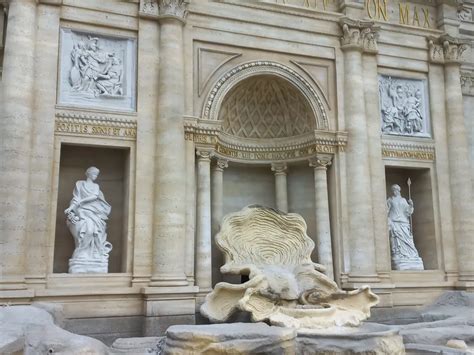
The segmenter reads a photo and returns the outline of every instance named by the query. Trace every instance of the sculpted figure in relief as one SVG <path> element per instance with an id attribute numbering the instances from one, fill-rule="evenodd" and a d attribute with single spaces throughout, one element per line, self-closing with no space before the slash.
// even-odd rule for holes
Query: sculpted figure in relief
<path id="1" fill-rule="evenodd" d="M 89 167 L 86 172 L 87 180 L 83 180 L 77 181 L 73 193 L 73 197 L 68 208 L 64 211 L 67 217 L 66 222 L 69 229 L 74 238 L 75 244 L 75 250 L 69 262 L 69 273 L 76 273 L 99 272 L 106 273 L 108 268 L 108 261 L 109 253 L 112 248 L 112 244 L 107 241 L 106 222 L 111 211 L 111 207 L 105 200 L 103 193 L 101 192 L 98 184 L 94 182 L 97 178 L 100 172 L 96 167 Z"/>
<path id="2" fill-rule="evenodd" d="M 391 188 L 393 195 L 387 199 L 388 215 L 388 223 L 392 255 L 392 265 L 395 270 L 424 269 L 422 260 L 419 256 L 418 252 L 415 246 L 411 227 L 410 218 L 414 211 L 413 201 L 411 199 L 407 200 L 401 196 L 401 190 L 400 186 L 395 184 Z"/>
<path id="3" fill-rule="evenodd" d="M 83 38 L 78 41 L 73 47 L 71 54 L 72 67 L 69 74 L 69 83 L 75 91 L 91 95 L 95 97 L 102 95 L 119 96 L 123 96 L 123 69 L 121 60 L 117 57 L 116 53 L 103 51 L 99 46 L 99 38 L 88 36 L 87 41 Z"/>
<path id="4" fill-rule="evenodd" d="M 421 88 L 421 82 L 397 79 L 393 79 L 389 77 L 381 77 L 379 83 L 379 87 L 381 103 L 382 125 L 382 132 L 387 134 L 410 135 L 415 135 L 426 134 L 423 100 L 423 96 Z"/>

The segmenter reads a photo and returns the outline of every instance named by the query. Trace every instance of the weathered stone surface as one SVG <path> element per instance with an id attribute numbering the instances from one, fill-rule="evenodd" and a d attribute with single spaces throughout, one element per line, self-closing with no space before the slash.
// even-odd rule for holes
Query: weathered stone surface
<path id="1" fill-rule="evenodd" d="M 279 354 L 295 354 L 295 340 L 296 334 L 295 330 L 288 328 L 272 327 L 262 323 L 234 323 L 232 324 L 208 325 L 183 325 L 173 326 L 168 329 L 167 334 L 166 343 L 164 349 L 164 354 L 173 355 L 188 354 L 192 353 L 201 354 Z"/>
<path id="2" fill-rule="evenodd" d="M 148 355 L 152 354 L 157 355 L 162 353 L 162 349 L 166 340 L 166 337 L 137 337 L 133 338 L 120 338 L 115 340 L 111 347 L 111 352 L 115 354 L 121 354 Z"/>
<path id="3" fill-rule="evenodd" d="M 393 327 L 372 323 L 366 323 L 357 328 L 345 327 L 336 327 L 323 330 L 311 330 L 299 331 L 297 339 L 297 354 L 323 355 L 334 354 L 362 354 L 366 355 L 385 354 L 396 355 L 405 353 L 402 337 L 398 333 L 398 329 Z"/>
<path id="4" fill-rule="evenodd" d="M 84 336 L 77 335 L 64 330 L 57 326 L 54 322 L 54 317 L 45 310 L 32 306 L 12 306 L 0 308 L 0 353 L 3 354 L 9 353 L 22 352 L 27 355 L 31 355 L 52 353 L 57 354 L 86 354 L 91 355 L 108 354 L 108 348 L 98 340 Z M 59 311 L 56 307 L 52 306 L 47 308 L 55 309 L 55 313 Z"/>

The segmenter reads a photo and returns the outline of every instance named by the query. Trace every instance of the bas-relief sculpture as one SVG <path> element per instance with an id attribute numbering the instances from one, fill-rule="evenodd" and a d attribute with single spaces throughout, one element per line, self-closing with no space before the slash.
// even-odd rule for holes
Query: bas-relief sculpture
<path id="1" fill-rule="evenodd" d="M 392 268 L 396 270 L 423 270 L 424 266 L 422 261 L 415 246 L 410 219 L 414 211 L 413 201 L 411 199 L 407 200 L 401 196 L 401 190 L 400 186 L 395 184 L 391 188 L 393 195 L 387 199 L 388 215 L 388 223 L 391 248 Z"/>
<path id="2" fill-rule="evenodd" d="M 108 262 L 109 254 L 112 249 L 112 244 L 107 241 L 106 222 L 111 211 L 111 207 L 105 200 L 104 196 L 97 183 L 94 182 L 100 173 L 99 169 L 93 167 L 89 167 L 86 172 L 87 180 L 83 180 L 77 181 L 73 193 L 73 197 L 68 208 L 64 211 L 66 215 L 66 223 L 75 241 L 75 249 L 71 259 L 69 261 L 69 273 L 107 273 L 108 269 Z"/>
<path id="3" fill-rule="evenodd" d="M 134 52 L 135 42 L 131 39 L 115 38 L 82 33 L 67 29 L 61 29 L 61 66 L 59 100 L 59 104 L 87 106 L 96 106 L 100 108 L 121 109 L 134 109 L 135 101 L 135 71 Z"/>
<path id="4" fill-rule="evenodd" d="M 258 206 L 249 206 L 238 212 L 229 214 L 224 218 L 220 232 L 216 235 L 216 243 L 225 255 L 225 263 L 221 268 L 221 273 L 248 275 L 250 280 L 242 284 L 218 283 L 206 299 L 201 308 L 201 313 L 213 322 L 224 322 L 236 311 L 250 312 L 253 322 L 268 321 L 273 325 L 304 329 L 326 328 L 336 326 L 356 326 L 370 315 L 370 308 L 378 303 L 378 297 L 372 293 L 368 286 L 357 290 L 347 292 L 340 290 L 335 282 L 323 274 L 324 267 L 311 261 L 310 256 L 315 244 L 306 234 L 306 223 L 300 215 L 293 213 L 286 214 L 272 209 Z"/>
<path id="5" fill-rule="evenodd" d="M 403 79 L 380 75 L 379 78 L 379 87 L 382 130 L 383 134 L 429 137 L 429 123 L 424 82 L 421 80 Z"/>

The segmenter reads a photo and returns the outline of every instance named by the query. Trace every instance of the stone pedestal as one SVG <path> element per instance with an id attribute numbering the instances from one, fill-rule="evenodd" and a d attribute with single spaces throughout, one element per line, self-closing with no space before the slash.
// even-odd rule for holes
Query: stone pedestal
<path id="1" fill-rule="evenodd" d="M 68 272 L 72 274 L 81 273 L 108 273 L 108 261 L 92 260 L 70 259 L 69 262 L 69 267 Z"/>
<path id="2" fill-rule="evenodd" d="M 392 269 L 395 270 L 424 270 L 424 265 L 422 259 L 418 257 L 418 258 L 407 259 L 407 258 L 403 259 L 399 259 L 393 258 L 392 261 Z"/>

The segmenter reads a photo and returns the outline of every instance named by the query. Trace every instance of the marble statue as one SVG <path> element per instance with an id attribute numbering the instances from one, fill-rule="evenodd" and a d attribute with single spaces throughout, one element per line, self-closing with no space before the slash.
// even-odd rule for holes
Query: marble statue
<path id="1" fill-rule="evenodd" d="M 428 130 L 427 113 L 425 110 L 423 81 L 419 80 L 412 80 L 380 76 L 379 81 L 379 86 L 382 121 L 382 132 L 385 134 L 390 134 L 414 136 L 428 136 Z"/>
<path id="2" fill-rule="evenodd" d="M 100 172 L 96 167 L 89 167 L 86 172 L 87 180 L 83 180 L 77 181 L 73 193 L 73 197 L 68 208 L 64 211 L 67 217 L 66 222 L 69 229 L 74 238 L 75 244 L 75 249 L 71 259 L 69 261 L 69 273 L 107 273 L 108 269 L 108 260 L 109 254 L 112 249 L 112 244 L 107 241 L 106 222 L 111 211 L 111 207 L 105 200 L 103 193 L 101 192 L 98 184 L 94 182 L 97 178 Z"/>
<path id="3" fill-rule="evenodd" d="M 104 95 L 119 96 L 123 96 L 123 69 L 121 61 L 114 52 L 106 52 L 99 47 L 99 38 L 88 36 L 87 39 L 83 38 L 74 45 L 70 55 L 72 63 L 69 75 L 69 83 L 75 91 L 81 92 L 95 96 Z"/>
<path id="4" fill-rule="evenodd" d="M 221 229 L 216 238 L 216 244 L 225 254 L 225 263 L 220 270 L 224 273 L 248 275 L 249 281 L 242 284 L 218 283 L 206 299 L 201 308 L 201 313 L 213 322 L 225 322 L 237 310 L 249 312 L 253 322 L 267 321 L 271 324 L 299 329 L 311 329 L 338 326 L 357 326 L 363 320 L 370 316 L 370 308 L 378 303 L 378 297 L 372 293 L 369 286 L 349 292 L 340 290 L 335 282 L 323 274 L 324 266 L 312 262 L 310 256 L 315 244 L 306 234 L 306 223 L 300 215 L 293 213 L 285 213 L 269 208 L 258 206 L 249 206 L 238 212 L 229 214 L 224 217 Z"/>
<path id="5" fill-rule="evenodd" d="M 423 262 L 419 255 L 414 243 L 410 219 L 414 211 L 413 201 L 411 199 L 407 200 L 401 196 L 401 190 L 400 186 L 395 184 L 391 188 L 393 195 L 387 199 L 388 215 L 388 223 L 392 256 L 392 268 L 396 270 L 424 270 Z"/>

